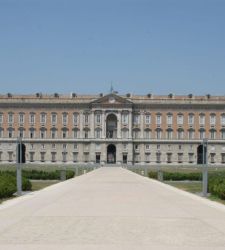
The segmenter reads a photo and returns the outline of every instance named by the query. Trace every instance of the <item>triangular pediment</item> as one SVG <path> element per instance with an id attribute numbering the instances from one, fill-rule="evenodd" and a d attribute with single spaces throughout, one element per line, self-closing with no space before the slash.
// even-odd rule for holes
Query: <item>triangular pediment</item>
<path id="1" fill-rule="evenodd" d="M 92 103 L 93 104 L 132 104 L 132 102 L 131 101 L 126 99 L 126 98 L 119 96 L 113 93 L 111 93 L 109 94 L 104 96 L 99 98 L 99 99 L 94 100 Z"/>

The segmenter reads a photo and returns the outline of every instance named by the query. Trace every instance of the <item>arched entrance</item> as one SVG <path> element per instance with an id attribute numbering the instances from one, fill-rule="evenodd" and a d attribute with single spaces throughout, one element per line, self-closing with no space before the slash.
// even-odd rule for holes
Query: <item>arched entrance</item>
<path id="1" fill-rule="evenodd" d="M 115 114 L 110 114 L 107 116 L 106 123 L 106 138 L 117 138 L 117 118 Z"/>
<path id="2" fill-rule="evenodd" d="M 107 163 L 113 164 L 116 163 L 116 146 L 112 144 L 111 144 L 107 146 Z"/>
<path id="3" fill-rule="evenodd" d="M 203 146 L 202 144 L 198 146 L 197 149 L 197 164 L 203 164 Z M 207 151 L 206 145 L 204 148 L 204 163 L 206 163 Z"/>

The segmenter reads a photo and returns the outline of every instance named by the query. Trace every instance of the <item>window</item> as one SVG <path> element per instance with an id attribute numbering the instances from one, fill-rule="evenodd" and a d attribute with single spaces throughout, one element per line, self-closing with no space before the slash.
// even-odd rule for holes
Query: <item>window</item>
<path id="1" fill-rule="evenodd" d="M 144 138 L 146 139 L 150 139 L 151 137 L 151 131 L 149 130 L 145 130 L 144 133 Z"/>
<path id="2" fill-rule="evenodd" d="M 224 126 L 225 126 L 225 114 L 222 114 L 221 117 L 221 125 Z"/>
<path id="3" fill-rule="evenodd" d="M 14 122 L 14 117 L 13 113 L 9 113 L 8 116 L 8 123 L 10 124 Z"/>
<path id="4" fill-rule="evenodd" d="M 67 113 L 63 113 L 62 116 L 62 123 L 64 126 L 67 125 L 68 121 L 68 114 Z"/>
<path id="5" fill-rule="evenodd" d="M 67 144 L 63 144 L 62 147 L 63 145 L 63 150 L 66 150 L 67 148 Z"/>
<path id="6" fill-rule="evenodd" d="M 62 137 L 63 139 L 67 138 L 68 131 L 66 130 L 68 129 L 63 129 L 62 132 Z"/>
<path id="7" fill-rule="evenodd" d="M 23 128 L 19 128 L 18 132 L 18 136 L 21 138 L 25 137 L 24 136 L 24 129 Z"/>
<path id="8" fill-rule="evenodd" d="M 122 114 L 122 124 L 128 124 L 128 114 Z"/>
<path id="9" fill-rule="evenodd" d="M 29 117 L 29 121 L 31 125 L 34 125 L 35 123 L 35 114 L 34 113 L 30 113 Z"/>
<path id="10" fill-rule="evenodd" d="M 156 123 L 157 125 L 161 125 L 161 115 L 157 115 L 156 118 Z"/>
<path id="11" fill-rule="evenodd" d="M 151 116 L 152 115 L 148 114 L 146 115 L 145 116 L 145 124 L 150 124 L 151 122 Z"/>
<path id="12" fill-rule="evenodd" d="M 179 125 L 183 125 L 183 123 L 184 119 L 182 118 L 184 118 L 182 114 L 178 114 L 177 119 L 177 124 Z"/>
<path id="13" fill-rule="evenodd" d="M 157 150 L 160 150 L 160 144 L 157 144 Z"/>
<path id="14" fill-rule="evenodd" d="M 56 162 L 56 152 L 51 152 L 51 159 L 52 157 L 51 161 L 53 162 Z"/>
<path id="15" fill-rule="evenodd" d="M 194 161 L 194 153 L 189 153 L 188 155 L 189 159 L 189 163 L 193 163 Z"/>
<path id="16" fill-rule="evenodd" d="M 222 153 L 221 156 L 221 163 L 225 163 L 225 153 Z"/>
<path id="17" fill-rule="evenodd" d="M 145 162 L 148 163 L 150 162 L 150 153 L 146 153 L 145 156 Z"/>
<path id="18" fill-rule="evenodd" d="M 178 163 L 182 163 L 183 161 L 183 153 L 178 153 Z"/>
<path id="19" fill-rule="evenodd" d="M 139 137 L 139 130 L 135 129 L 134 131 L 133 129 L 133 137 L 134 139 L 138 139 Z"/>
<path id="20" fill-rule="evenodd" d="M 41 144 L 41 149 L 45 149 L 45 144 Z"/>
<path id="21" fill-rule="evenodd" d="M 74 146 L 74 150 L 78 150 L 78 144 L 75 143 Z"/>
<path id="22" fill-rule="evenodd" d="M 95 131 L 95 136 L 97 139 L 101 138 L 101 131 L 102 130 L 98 129 L 96 130 Z"/>
<path id="23" fill-rule="evenodd" d="M 189 114 L 188 117 L 188 124 L 190 125 L 194 125 L 194 114 Z"/>
<path id="24" fill-rule="evenodd" d="M 210 129 L 210 139 L 216 139 L 216 130 L 212 129 L 211 131 Z"/>
<path id="25" fill-rule="evenodd" d="M 199 132 L 199 137 L 200 139 L 204 139 L 205 137 L 205 130 L 201 129 Z"/>
<path id="26" fill-rule="evenodd" d="M 74 138 L 79 138 L 79 130 L 75 129 L 73 131 Z"/>
<path id="27" fill-rule="evenodd" d="M 19 122 L 18 120 L 19 124 L 24 124 L 24 114 L 23 113 L 19 113 Z"/>
<path id="28" fill-rule="evenodd" d="M 159 163 L 161 162 L 161 154 L 162 153 L 158 152 L 156 154 L 156 162 Z"/>
<path id="29" fill-rule="evenodd" d="M 10 128 L 8 130 L 8 136 L 9 138 L 13 138 L 13 130 L 14 129 Z"/>
<path id="30" fill-rule="evenodd" d="M 171 163 L 172 161 L 172 153 L 167 153 L 167 163 Z"/>
<path id="31" fill-rule="evenodd" d="M 57 123 L 57 114 L 56 113 L 52 113 L 51 116 L 51 121 L 52 125 L 56 125 Z"/>
<path id="32" fill-rule="evenodd" d="M 199 124 L 201 125 L 205 125 L 205 115 L 204 114 L 200 114 L 199 117 Z"/>
<path id="33" fill-rule="evenodd" d="M 179 139 L 183 139 L 184 137 L 184 133 L 183 129 L 178 129 L 177 134 L 177 138 Z"/>
<path id="34" fill-rule="evenodd" d="M 79 121 L 79 114 L 78 113 L 74 113 L 73 116 L 73 123 L 76 127 L 78 125 Z"/>
<path id="35" fill-rule="evenodd" d="M 56 144 L 52 144 L 52 149 L 55 150 L 56 148 Z"/>
<path id="36" fill-rule="evenodd" d="M 78 160 L 78 153 L 77 152 L 73 152 L 73 162 L 77 162 Z"/>
<path id="37" fill-rule="evenodd" d="M 35 152 L 29 152 L 30 160 L 30 162 L 34 162 L 34 156 Z"/>
<path id="38" fill-rule="evenodd" d="M 3 122 L 3 115 L 4 114 L 0 113 L 0 124 L 4 123 Z"/>
<path id="39" fill-rule="evenodd" d="M 40 122 L 41 124 L 45 124 L 46 122 L 46 114 L 45 113 L 41 113 L 40 116 Z"/>
<path id="40" fill-rule="evenodd" d="M 188 130 L 188 139 L 194 139 L 194 131 L 195 130 L 192 129 Z"/>
<path id="41" fill-rule="evenodd" d="M 57 137 L 57 129 L 54 129 L 54 127 L 51 131 L 51 137 L 52 139 L 56 139 Z"/>
<path id="42" fill-rule="evenodd" d="M 161 131 L 162 130 L 158 129 L 156 131 L 156 139 L 161 139 Z"/>
<path id="43" fill-rule="evenodd" d="M 139 154 L 134 154 L 134 159 L 135 163 L 138 163 L 139 162 L 139 158 L 140 158 Z"/>
<path id="44" fill-rule="evenodd" d="M 215 163 L 215 153 L 210 153 L 210 161 L 211 163 Z"/>
<path id="45" fill-rule="evenodd" d="M 62 161 L 65 162 L 67 161 L 67 152 L 62 152 Z"/>
<path id="46" fill-rule="evenodd" d="M 41 162 L 45 162 L 45 152 L 42 152 L 40 153 L 41 157 Z"/>
<path id="47" fill-rule="evenodd" d="M 31 128 L 29 132 L 31 132 L 29 134 L 31 135 L 28 137 L 32 138 L 30 139 L 35 138 L 35 129 L 33 128 Z"/>
<path id="48" fill-rule="evenodd" d="M 123 139 L 127 139 L 128 137 L 128 129 L 123 129 L 122 132 L 122 137 Z"/>
<path id="49" fill-rule="evenodd" d="M 96 124 L 100 124 L 101 122 L 101 115 L 100 114 L 96 114 L 95 116 L 95 120 Z"/>
<path id="50" fill-rule="evenodd" d="M 172 114 L 168 114 L 167 117 L 167 123 L 168 125 L 172 125 L 173 121 L 173 117 Z"/>
<path id="51" fill-rule="evenodd" d="M 210 117 L 210 125 L 214 125 L 212 126 L 216 125 L 216 115 L 215 114 L 211 114 Z"/>
<path id="52" fill-rule="evenodd" d="M 146 143 L 145 148 L 148 152 L 150 150 L 150 146 L 151 145 L 147 144 Z"/>
<path id="53" fill-rule="evenodd" d="M 88 114 L 84 114 L 84 123 L 86 126 L 89 122 L 89 115 Z"/>
<path id="54" fill-rule="evenodd" d="M 87 139 L 88 139 L 88 136 L 89 134 L 87 130 L 85 130 L 84 133 L 84 138 Z"/>
<path id="55" fill-rule="evenodd" d="M 225 139 L 225 130 L 223 130 L 225 129 L 221 130 L 221 139 Z"/>
<path id="56" fill-rule="evenodd" d="M 172 129 L 168 129 L 167 132 L 167 139 L 172 139 L 173 137 L 173 130 Z"/>
<path id="57" fill-rule="evenodd" d="M 42 139 L 46 138 L 46 130 L 45 129 L 41 129 L 40 132 L 40 138 Z"/>
<path id="58" fill-rule="evenodd" d="M 0 138 L 4 137 L 3 136 L 3 132 L 4 132 L 3 128 L 0 128 Z"/>
<path id="59" fill-rule="evenodd" d="M 8 152 L 8 158 L 9 156 L 8 161 L 11 162 L 13 161 L 13 152 Z"/>
<path id="60" fill-rule="evenodd" d="M 133 122 L 136 126 L 137 125 L 140 123 L 140 116 L 138 115 L 134 115 L 133 118 Z"/>

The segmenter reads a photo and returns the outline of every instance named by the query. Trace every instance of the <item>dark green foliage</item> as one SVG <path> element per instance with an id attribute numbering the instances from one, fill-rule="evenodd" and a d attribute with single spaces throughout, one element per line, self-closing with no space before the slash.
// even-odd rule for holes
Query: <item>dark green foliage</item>
<path id="1" fill-rule="evenodd" d="M 189 173 L 173 172 L 163 172 L 163 179 L 167 181 L 180 181 L 187 180 L 198 181 L 202 179 L 202 174 L 200 173 L 195 172 Z M 157 179 L 157 172 L 155 171 L 153 172 L 149 172 L 149 177 L 155 179 Z"/>
<path id="2" fill-rule="evenodd" d="M 15 172 L 10 172 L 4 173 L 6 172 L 0 172 L 0 199 L 3 198 L 11 197 L 17 190 L 16 183 L 16 177 Z M 22 180 L 22 187 L 23 191 L 27 191 L 31 190 L 32 186 L 31 182 L 28 179 L 24 178 Z"/>
<path id="3" fill-rule="evenodd" d="M 209 192 L 217 196 L 221 199 L 225 200 L 225 172 L 216 172 L 218 173 L 213 173 L 209 175 L 209 182 L 208 184 Z"/>
<path id="4" fill-rule="evenodd" d="M 60 170 L 53 171 L 49 171 L 35 170 L 23 170 L 22 175 L 25 177 L 29 179 L 42 180 L 60 180 Z M 70 170 L 66 170 L 66 179 L 69 179 L 74 177 L 74 171 Z"/>

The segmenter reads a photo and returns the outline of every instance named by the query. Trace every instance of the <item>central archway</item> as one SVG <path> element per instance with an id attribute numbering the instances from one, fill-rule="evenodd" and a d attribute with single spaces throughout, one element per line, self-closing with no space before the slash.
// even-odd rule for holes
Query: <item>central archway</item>
<path id="1" fill-rule="evenodd" d="M 110 114 L 107 116 L 106 123 L 106 138 L 117 138 L 117 118 L 115 114 Z"/>
<path id="2" fill-rule="evenodd" d="M 112 144 L 111 144 L 107 146 L 107 163 L 113 164 L 116 163 L 116 146 Z"/>

